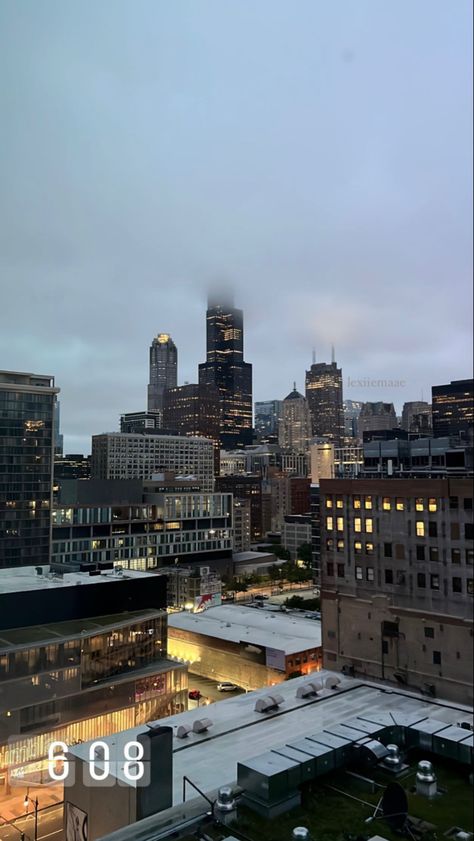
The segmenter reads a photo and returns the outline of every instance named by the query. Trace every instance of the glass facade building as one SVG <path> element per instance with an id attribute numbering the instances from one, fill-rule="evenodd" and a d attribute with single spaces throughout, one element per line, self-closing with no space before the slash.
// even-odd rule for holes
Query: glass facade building
<path id="1" fill-rule="evenodd" d="M 52 377 L 21 373 L 0 371 L 0 568 L 49 563 L 51 517 L 54 448 L 54 421 L 57 390 Z"/>
<path id="2" fill-rule="evenodd" d="M 336 361 L 329 364 L 325 363 L 314 363 L 306 373 L 306 397 L 311 415 L 312 433 L 313 437 L 323 437 L 338 445 L 344 436 L 344 420 L 343 397 L 342 369 L 337 367 Z"/>
<path id="3" fill-rule="evenodd" d="M 473 434 L 474 424 L 474 402 L 473 379 L 453 381 L 451 383 L 432 387 L 432 409 L 433 433 L 434 437 L 459 436 L 466 440 Z"/>
<path id="4" fill-rule="evenodd" d="M 161 412 L 163 407 L 163 395 L 166 388 L 174 388 L 177 384 L 177 376 L 178 354 L 176 346 L 171 337 L 165 333 L 161 333 L 153 339 L 149 353 L 149 374 L 148 397 L 148 412 Z"/>

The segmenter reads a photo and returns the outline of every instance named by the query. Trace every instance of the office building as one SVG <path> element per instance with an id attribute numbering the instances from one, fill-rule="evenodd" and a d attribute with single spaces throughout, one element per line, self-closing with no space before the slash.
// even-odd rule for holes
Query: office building
<path id="1" fill-rule="evenodd" d="M 401 428 L 410 433 L 418 434 L 421 429 L 425 429 L 428 433 L 432 427 L 431 405 L 424 401 L 411 401 L 404 403 L 402 411 Z"/>
<path id="2" fill-rule="evenodd" d="M 48 775 L 48 748 L 53 741 L 60 740 L 70 744 L 101 737 L 187 709 L 187 668 L 167 660 L 166 576 L 133 572 L 101 571 L 94 574 L 76 572 L 59 574 L 47 565 L 0 571 L 0 708 L 2 712 L 0 728 L 0 788 L 7 793 L 11 784 L 46 782 Z"/>
<path id="3" fill-rule="evenodd" d="M 183 612 L 170 615 L 168 625 L 169 629 L 168 648 L 170 655 L 190 663 L 192 672 L 219 681 L 229 681 L 248 690 L 280 683 L 291 674 L 312 674 L 321 668 L 321 626 L 319 622 L 295 614 L 287 615 L 278 610 L 272 611 L 260 611 L 247 606 L 235 605 L 223 605 L 195 615 Z"/>
<path id="4" fill-rule="evenodd" d="M 220 441 L 222 449 L 235 449 L 252 443 L 252 366 L 244 361 L 244 345 L 243 314 L 242 310 L 234 308 L 231 300 L 216 299 L 210 296 L 208 303 L 206 341 L 207 350 L 205 363 L 199 364 L 199 382 L 201 386 L 214 386 L 219 390 L 221 407 L 221 424 Z"/>
<path id="5" fill-rule="evenodd" d="M 212 441 L 214 446 L 215 472 L 219 474 L 221 410 L 219 393 L 216 387 L 212 385 L 196 384 L 188 384 L 168 389 L 164 392 L 163 405 L 163 424 L 165 428 L 171 430 L 179 435 L 194 436 L 202 437 Z"/>
<path id="6" fill-rule="evenodd" d="M 459 438 L 442 438 L 422 437 L 408 440 L 408 433 L 406 438 L 396 437 L 392 438 L 389 432 L 387 438 L 376 438 L 363 444 L 363 464 L 359 473 L 365 477 L 373 476 L 426 477 L 432 478 L 454 476 L 473 475 L 474 469 L 473 444 L 459 442 Z"/>
<path id="7" fill-rule="evenodd" d="M 310 479 L 306 477 L 288 476 L 280 474 L 271 477 L 265 484 L 265 488 L 268 492 L 270 497 L 271 523 L 270 527 L 272 532 L 282 532 L 284 517 L 290 514 L 306 514 L 310 509 Z"/>
<path id="8" fill-rule="evenodd" d="M 61 433 L 60 420 L 60 405 L 59 400 L 56 399 L 54 406 L 54 419 L 53 423 L 54 433 L 54 458 L 62 457 L 63 453 L 63 445 L 64 441 L 63 436 Z"/>
<path id="9" fill-rule="evenodd" d="M 473 378 L 463 380 L 451 381 L 451 383 L 432 387 L 432 403 L 433 433 L 434 437 L 457 436 L 467 440 L 472 439 L 474 424 Z"/>
<path id="10" fill-rule="evenodd" d="M 165 575 L 167 579 L 167 601 L 169 609 L 181 611 L 185 610 L 194 613 L 213 607 L 220 606 L 222 599 L 222 581 L 219 575 L 208 566 L 183 566 L 178 563 L 171 566 L 160 568 L 160 574 Z"/>
<path id="11" fill-rule="evenodd" d="M 176 560 L 204 564 L 231 564 L 233 541 L 232 510 L 232 496 L 228 493 L 201 493 L 187 483 L 173 481 L 165 476 L 157 476 L 154 481 L 128 480 L 79 482 L 72 486 L 66 485 L 62 490 L 62 498 L 53 511 L 52 562 L 63 565 L 75 564 L 79 568 L 100 567 L 101 564 L 119 564 L 125 569 L 148 570 L 170 564 Z"/>
<path id="12" fill-rule="evenodd" d="M 267 439 L 271 438 L 277 440 L 278 436 L 279 422 L 281 416 L 282 404 L 282 400 L 269 400 L 271 401 L 255 402 L 255 432 L 259 439 Z"/>
<path id="13" fill-rule="evenodd" d="M 366 433 L 382 431 L 392 431 L 398 427 L 398 422 L 393 403 L 386 403 L 380 402 L 367 402 L 363 404 L 358 421 L 358 432 L 361 440 L 365 440 L 364 435 Z"/>
<path id="14" fill-rule="evenodd" d="M 333 359 L 332 363 L 313 363 L 306 373 L 306 397 L 310 411 L 313 437 L 323 437 L 338 445 L 345 433 L 344 424 L 342 369 L 337 367 L 337 363 Z"/>
<path id="15" fill-rule="evenodd" d="M 163 410 L 157 411 L 143 411 L 124 413 L 120 419 L 120 430 L 122 433 L 135 434 L 154 434 L 155 431 L 161 431 L 163 427 Z"/>
<path id="16" fill-rule="evenodd" d="M 55 458 L 54 465 L 54 478 L 55 482 L 68 479 L 70 480 L 77 479 L 91 479 L 91 457 L 78 453 L 68 453 L 63 456 Z"/>
<path id="17" fill-rule="evenodd" d="M 295 382 L 293 390 L 283 401 L 279 425 L 278 442 L 281 448 L 294 453 L 303 454 L 307 452 L 311 435 L 311 419 L 307 400 L 297 391 Z"/>
<path id="18" fill-rule="evenodd" d="M 363 405 L 363 401 L 356 401 L 348 399 L 343 401 L 344 425 L 344 433 L 345 437 L 354 438 L 359 438 L 358 429 L 358 419 Z"/>
<path id="19" fill-rule="evenodd" d="M 178 363 L 178 354 L 176 346 L 170 335 L 161 332 L 153 339 L 149 353 L 149 363 L 148 412 L 161 412 L 163 408 L 163 395 L 166 388 L 172 388 L 177 385 Z"/>
<path id="20" fill-rule="evenodd" d="M 298 558 L 298 551 L 302 545 L 311 545 L 312 535 L 312 521 L 311 514 L 305 514 L 285 515 L 283 523 L 281 538 L 282 545 L 290 552 L 290 558 L 294 563 Z"/>
<path id="21" fill-rule="evenodd" d="M 250 505 L 250 516 L 251 538 L 252 542 L 258 540 L 263 536 L 262 513 L 262 480 L 260 476 L 250 475 L 230 475 L 228 476 L 221 476 L 216 478 L 216 491 L 233 494 L 234 500 L 248 500 Z"/>
<path id="22" fill-rule="evenodd" d="M 233 548 L 235 553 L 248 552 L 251 547 L 251 504 L 249 499 L 239 499 L 237 498 L 233 500 L 233 516 L 234 538 Z"/>
<path id="23" fill-rule="evenodd" d="M 92 456 L 91 461 L 92 477 L 99 479 L 130 479 L 137 478 L 147 480 L 152 479 L 155 474 L 171 471 L 178 476 L 193 476 L 204 492 L 212 492 L 214 485 L 214 449 L 212 441 L 203 438 L 154 434 L 150 435 L 119 433 L 105 433 L 92 436 Z"/>
<path id="24" fill-rule="evenodd" d="M 54 386 L 54 377 L 25 373 L 0 371 L 0 568 L 49 563 L 54 451 L 54 425 L 56 396 L 60 390 Z"/>
<path id="25" fill-rule="evenodd" d="M 473 496 L 472 483 L 468 478 L 438 479 L 387 479 L 325 480 L 321 481 L 321 554 L 324 663 L 326 667 L 384 680 L 433 695 L 472 705 L 472 656 L 473 634 L 472 609 L 474 590 Z"/>

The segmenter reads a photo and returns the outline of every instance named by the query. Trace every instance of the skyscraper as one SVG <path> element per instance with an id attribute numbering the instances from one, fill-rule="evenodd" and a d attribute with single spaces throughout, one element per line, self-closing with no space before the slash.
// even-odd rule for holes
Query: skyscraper
<path id="1" fill-rule="evenodd" d="M 255 432 L 261 438 L 265 438 L 278 436 L 278 429 L 282 408 L 282 400 L 269 400 L 271 401 L 255 402 Z"/>
<path id="2" fill-rule="evenodd" d="M 54 422 L 56 398 L 59 389 L 54 387 L 54 377 L 5 371 L 0 371 L 0 568 L 30 565 L 41 565 L 49 563 L 54 451 Z"/>
<path id="3" fill-rule="evenodd" d="M 473 435 L 474 421 L 473 379 L 465 379 L 467 380 L 451 381 L 451 383 L 432 387 L 432 403 L 433 431 L 434 437 L 451 436 L 460 436 L 466 439 Z"/>
<path id="4" fill-rule="evenodd" d="M 364 403 L 359 416 L 358 425 L 359 436 L 362 440 L 364 432 L 386 431 L 390 431 L 397 428 L 397 419 L 393 403 L 386 403 L 380 402 L 368 402 Z"/>
<path id="5" fill-rule="evenodd" d="M 427 429 L 429 429 L 431 425 L 431 407 L 426 401 L 411 401 L 404 403 L 402 411 L 401 427 L 408 432 L 413 432 L 418 430 L 419 424 L 419 416 L 424 414 L 427 418 Z"/>
<path id="6" fill-rule="evenodd" d="M 324 437 L 338 445 L 344 436 L 344 422 L 342 369 L 337 367 L 337 363 L 333 359 L 332 363 L 313 363 L 306 373 L 306 396 L 311 416 L 313 437 Z"/>
<path id="7" fill-rule="evenodd" d="M 177 369 L 178 355 L 176 346 L 170 336 L 165 333 L 160 333 L 153 340 L 150 348 L 149 357 L 149 365 L 150 369 L 148 391 L 148 412 L 161 412 L 163 408 L 163 393 L 166 388 L 174 388 L 177 384 Z"/>
<path id="8" fill-rule="evenodd" d="M 252 443 L 252 366 L 244 361 L 243 322 L 243 311 L 233 307 L 233 302 L 229 297 L 217 299 L 210 295 L 208 302 L 207 317 L 207 349 L 206 362 L 199 365 L 199 384 L 204 385 L 214 385 L 219 390 L 222 410 L 220 439 L 222 449 L 232 449 Z"/>
<path id="9" fill-rule="evenodd" d="M 311 419 L 307 400 L 296 389 L 296 382 L 293 390 L 284 400 L 282 406 L 282 411 L 279 426 L 279 444 L 283 449 L 287 449 L 297 453 L 307 453 L 311 436 Z"/>
<path id="10" fill-rule="evenodd" d="M 166 390 L 164 394 L 163 413 L 163 424 L 166 430 L 171 430 L 179 435 L 196 436 L 201 436 L 212 441 L 214 445 L 216 475 L 219 473 L 220 451 L 220 418 L 221 412 L 219 392 L 215 386 L 198 384 L 187 384 Z"/>

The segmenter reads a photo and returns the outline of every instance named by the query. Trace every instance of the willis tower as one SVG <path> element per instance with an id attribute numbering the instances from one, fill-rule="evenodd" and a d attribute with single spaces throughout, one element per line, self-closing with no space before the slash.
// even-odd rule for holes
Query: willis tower
<path id="1" fill-rule="evenodd" d="M 220 442 L 222 449 L 235 449 L 252 443 L 252 365 L 244 362 L 243 327 L 243 311 L 233 307 L 232 296 L 210 295 L 208 300 L 207 319 L 207 349 L 206 362 L 199 365 L 199 385 L 215 385 L 219 391 L 222 412 L 221 419 Z"/>

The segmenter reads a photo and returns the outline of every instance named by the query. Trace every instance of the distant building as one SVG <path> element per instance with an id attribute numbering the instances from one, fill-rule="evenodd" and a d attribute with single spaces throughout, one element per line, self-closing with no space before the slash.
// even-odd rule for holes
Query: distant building
<path id="1" fill-rule="evenodd" d="M 167 591 L 168 607 L 174 610 L 187 610 L 194 613 L 213 607 L 219 606 L 222 601 L 222 581 L 219 575 L 209 567 L 199 566 L 183 566 L 177 564 L 161 568 L 159 572 L 167 577 Z"/>
<path id="2" fill-rule="evenodd" d="M 248 500 L 250 505 L 250 518 L 251 538 L 252 542 L 258 540 L 263 536 L 262 523 L 262 480 L 260 476 L 250 475 L 231 475 L 227 476 L 221 476 L 216 478 L 216 491 L 223 493 L 233 493 L 234 500 Z"/>
<path id="3" fill-rule="evenodd" d="M 55 407 L 59 389 L 55 387 L 53 377 L 20 372 L 0 371 L 0 568 L 47 564 L 50 556 L 50 540 L 53 476 L 55 421 Z"/>
<path id="4" fill-rule="evenodd" d="M 234 542 L 234 552 L 246 552 L 250 550 L 252 537 L 251 530 L 251 504 L 249 499 L 233 499 L 233 506 Z"/>
<path id="5" fill-rule="evenodd" d="M 215 468 L 216 473 L 219 472 L 221 411 L 219 390 L 214 386 L 203 384 L 187 384 L 182 386 L 166 389 L 163 399 L 163 424 L 166 429 L 173 430 L 177 435 L 198 436 L 211 440 L 214 446 Z"/>
<path id="6" fill-rule="evenodd" d="M 278 440 L 281 447 L 294 453 L 306 453 L 308 449 L 309 443 L 311 436 L 311 420 L 307 400 L 296 389 L 296 382 L 293 389 L 283 401 L 281 415 L 279 423 L 279 431 Z"/>
<path id="7" fill-rule="evenodd" d="M 271 401 L 255 402 L 255 433 L 260 438 L 267 438 L 271 437 L 277 439 L 278 437 L 279 422 L 282 410 L 282 400 L 269 400 Z"/>
<path id="8" fill-rule="evenodd" d="M 474 410 L 473 379 L 453 381 L 447 385 L 432 386 L 432 399 L 433 433 L 434 437 L 459 436 L 465 439 L 472 438 L 474 426 Z"/>
<path id="9" fill-rule="evenodd" d="M 271 477 L 265 484 L 266 488 L 270 492 L 271 515 L 271 530 L 275 532 L 281 532 L 283 528 L 284 516 L 291 514 L 306 514 L 310 509 L 310 479 L 306 477 L 287 476 L 281 475 Z"/>
<path id="10" fill-rule="evenodd" d="M 152 479 L 154 474 L 170 471 L 179 476 L 193 476 L 204 492 L 211 492 L 214 487 L 214 449 L 212 441 L 203 438 L 167 435 L 149 435 L 118 433 L 105 433 L 92 436 L 92 477 L 99 479 Z"/>
<path id="11" fill-rule="evenodd" d="M 388 680 L 405 687 L 467 704 L 473 700 L 472 673 L 474 565 L 473 487 L 469 478 L 437 479 L 386 479 L 323 480 L 321 484 L 321 549 L 324 662 L 326 667 L 376 679 Z"/>
<path id="12" fill-rule="evenodd" d="M 63 456 L 63 445 L 64 441 L 63 436 L 61 433 L 60 424 L 60 403 L 57 399 L 54 408 L 54 454 L 55 458 Z"/>
<path id="13" fill-rule="evenodd" d="M 363 449 L 358 439 L 346 439 L 341 447 L 335 447 L 334 457 L 335 478 L 356 478 L 361 472 L 364 464 Z"/>
<path id="14" fill-rule="evenodd" d="M 358 427 L 358 421 L 361 410 L 364 404 L 363 401 L 356 401 L 348 399 L 343 401 L 344 423 L 344 434 L 346 437 L 359 438 Z"/>
<path id="15" fill-rule="evenodd" d="M 321 478 L 334 478 L 335 474 L 335 450 L 334 446 L 331 442 L 321 439 L 316 439 L 310 443 L 310 474 L 312 484 L 319 485 Z"/>
<path id="16" fill-rule="evenodd" d="M 312 437 L 324 437 L 338 445 L 344 434 L 343 386 L 342 379 L 342 369 L 337 367 L 337 363 L 333 361 L 329 363 L 313 363 L 306 373 L 306 397 L 311 415 L 312 431 Z"/>
<path id="17" fill-rule="evenodd" d="M 397 417 L 394 408 L 393 403 L 375 402 L 364 403 L 359 416 L 358 425 L 358 429 L 359 437 L 362 439 L 365 432 L 370 432 L 384 430 L 392 430 L 398 427 Z"/>
<path id="18" fill-rule="evenodd" d="M 160 411 L 143 411 L 124 413 L 120 419 L 120 432 L 130 434 L 152 434 L 156 431 L 161 431 L 163 426 L 163 413 L 161 409 Z"/>
<path id="19" fill-rule="evenodd" d="M 374 439 L 363 443 L 363 465 L 359 473 L 365 477 L 400 476 L 398 477 L 437 477 L 473 474 L 473 444 L 460 443 L 458 438 L 441 438 L 423 437 L 408 441 L 408 434 L 403 431 L 406 437 L 388 438 L 384 440 Z"/>
<path id="20" fill-rule="evenodd" d="M 165 333 L 160 333 L 153 339 L 149 353 L 148 412 L 161 412 L 163 408 L 163 395 L 166 388 L 174 388 L 177 384 L 178 352 L 175 344 L 169 335 Z"/>
<path id="21" fill-rule="evenodd" d="M 298 550 L 303 544 L 311 545 L 312 531 L 312 521 L 311 514 L 286 515 L 283 520 L 282 537 L 282 544 L 290 553 L 291 560 L 295 562 L 298 558 Z"/>
<path id="22" fill-rule="evenodd" d="M 69 453 L 61 457 L 56 457 L 54 463 L 54 476 L 55 482 L 60 480 L 69 479 L 91 479 L 91 457 L 83 454 Z"/>
<path id="23" fill-rule="evenodd" d="M 405 402 L 402 410 L 401 427 L 409 433 L 417 433 L 422 426 L 428 431 L 432 429 L 431 405 L 424 401 L 412 401 L 410 402 Z M 422 416 L 426 419 L 424 425 L 419 416 Z"/>
<path id="24" fill-rule="evenodd" d="M 221 422 L 220 443 L 222 449 L 234 449 L 252 443 L 252 366 L 244 361 L 244 345 L 243 314 L 242 310 L 234 308 L 232 300 L 214 299 L 211 295 L 208 302 L 207 317 L 206 362 L 199 365 L 199 382 L 201 386 L 214 386 L 219 390 L 221 406 Z"/>

